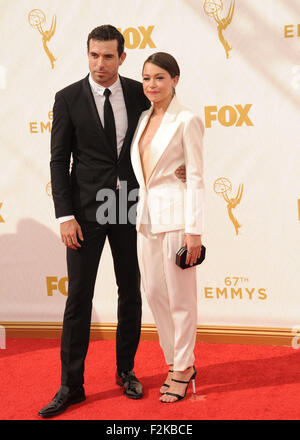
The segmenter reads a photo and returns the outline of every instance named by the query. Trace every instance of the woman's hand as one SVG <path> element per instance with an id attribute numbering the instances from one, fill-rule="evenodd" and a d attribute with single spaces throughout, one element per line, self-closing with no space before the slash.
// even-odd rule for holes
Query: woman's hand
<path id="1" fill-rule="evenodd" d="M 187 234 L 185 236 L 184 242 L 184 246 L 187 246 L 187 249 L 186 264 L 192 266 L 197 260 L 200 256 L 201 252 L 202 241 L 201 240 L 201 235 L 197 235 Z"/>

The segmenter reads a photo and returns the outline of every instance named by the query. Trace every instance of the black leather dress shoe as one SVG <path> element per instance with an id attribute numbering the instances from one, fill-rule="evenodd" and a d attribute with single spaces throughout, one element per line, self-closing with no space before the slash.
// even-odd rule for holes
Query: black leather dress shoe
<path id="1" fill-rule="evenodd" d="M 141 384 L 137 378 L 136 378 L 134 373 L 131 369 L 130 371 L 124 371 L 120 373 L 116 372 L 116 381 L 117 385 L 125 387 L 124 388 L 124 395 L 129 398 L 134 399 L 139 399 L 143 397 L 143 388 Z"/>
<path id="2" fill-rule="evenodd" d="M 38 415 L 45 418 L 54 416 L 59 414 L 65 411 L 70 405 L 84 401 L 86 398 L 83 386 L 82 386 L 71 392 L 67 386 L 61 386 L 57 393 L 54 397 L 52 401 L 42 409 L 39 411 Z"/>

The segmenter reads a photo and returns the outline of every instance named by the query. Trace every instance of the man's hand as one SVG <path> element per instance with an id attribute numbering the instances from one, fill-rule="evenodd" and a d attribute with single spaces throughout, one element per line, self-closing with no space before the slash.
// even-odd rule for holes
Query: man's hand
<path id="1" fill-rule="evenodd" d="M 186 182 L 186 169 L 185 165 L 183 165 L 179 166 L 175 171 L 175 174 L 177 178 L 183 182 Z"/>
<path id="2" fill-rule="evenodd" d="M 83 236 L 81 228 L 77 221 L 74 219 L 66 221 L 60 224 L 61 240 L 66 246 L 74 250 L 76 250 L 81 247 L 80 243 L 78 241 L 78 237 L 82 242 L 83 240 Z"/>
<path id="3" fill-rule="evenodd" d="M 194 235 L 186 234 L 184 241 L 184 246 L 187 246 L 187 249 L 186 264 L 192 266 L 197 260 L 200 256 L 201 252 L 202 241 L 201 240 L 201 235 Z"/>

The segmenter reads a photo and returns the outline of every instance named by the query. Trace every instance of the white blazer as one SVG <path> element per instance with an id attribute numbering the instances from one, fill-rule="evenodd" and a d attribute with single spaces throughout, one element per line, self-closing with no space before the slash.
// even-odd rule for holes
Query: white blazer
<path id="1" fill-rule="evenodd" d="M 151 230 L 153 234 L 175 230 L 184 229 L 186 233 L 197 234 L 202 234 L 203 216 L 203 191 L 204 193 L 202 151 L 204 127 L 200 117 L 183 107 L 174 96 L 151 143 L 150 156 L 150 176 L 145 183 L 139 148 L 139 141 L 153 110 L 153 104 L 149 110 L 142 113 L 134 136 L 131 148 L 131 160 L 136 177 L 140 186 L 136 225 L 137 231 L 142 231 L 142 224 L 151 222 Z M 181 182 L 175 175 L 175 170 L 183 163 L 186 167 L 186 183 Z"/>

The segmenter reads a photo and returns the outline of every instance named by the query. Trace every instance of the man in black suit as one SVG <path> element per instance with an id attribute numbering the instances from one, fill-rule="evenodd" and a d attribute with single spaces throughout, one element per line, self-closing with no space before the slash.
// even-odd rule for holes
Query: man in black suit
<path id="1" fill-rule="evenodd" d="M 134 360 L 140 337 L 141 321 L 141 307 L 140 278 L 136 250 L 136 232 L 134 223 L 117 220 L 114 224 L 96 221 L 97 211 L 102 202 L 95 199 L 98 191 L 109 189 L 114 193 L 117 207 L 119 206 L 120 192 L 137 189 L 138 185 L 131 165 L 130 146 L 140 114 L 149 107 L 149 101 L 145 98 L 141 83 L 118 75 L 118 69 L 125 59 L 123 35 L 111 25 L 104 25 L 93 30 L 88 37 L 88 54 L 90 75 L 56 93 L 53 111 L 54 116 L 51 137 L 51 181 L 56 217 L 60 220 L 61 238 L 67 249 L 67 262 L 69 283 L 68 296 L 65 309 L 61 345 L 61 387 L 50 403 L 38 413 L 43 417 L 48 417 L 61 413 L 70 405 L 85 400 L 84 384 L 84 362 L 88 348 L 94 287 L 101 254 L 107 236 L 111 248 L 118 291 L 118 322 L 116 336 L 116 383 L 124 388 L 124 393 L 127 397 L 137 399 L 143 396 L 142 386 L 133 372 Z M 128 202 L 127 212 L 137 201 Z"/>

